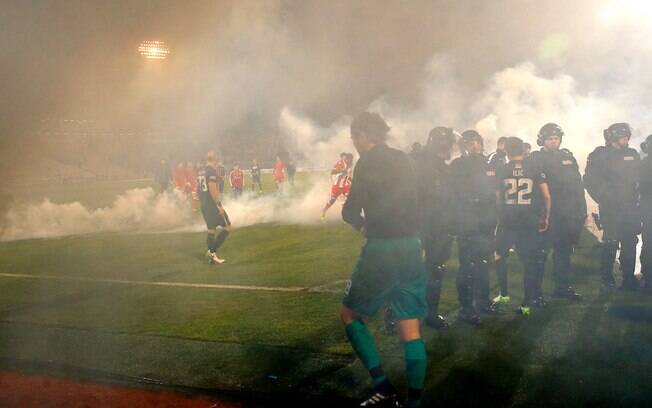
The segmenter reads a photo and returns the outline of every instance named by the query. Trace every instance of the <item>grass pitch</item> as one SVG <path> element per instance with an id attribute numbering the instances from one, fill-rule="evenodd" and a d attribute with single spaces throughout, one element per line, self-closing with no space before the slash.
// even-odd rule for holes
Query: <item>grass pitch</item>
<path id="1" fill-rule="evenodd" d="M 313 403 L 358 397 L 368 389 L 368 375 L 353 355 L 337 317 L 342 290 L 358 255 L 363 239 L 348 227 L 340 224 L 301 226 L 268 224 L 236 229 L 223 247 L 224 265 L 214 266 L 204 263 L 204 233 L 147 234 L 101 234 L 45 240 L 30 240 L 0 243 L 0 274 L 27 274 L 35 278 L 0 276 L 0 366 L 133 383 L 189 387 L 193 389 L 264 393 L 253 405 L 264 405 L 271 397 L 292 395 L 313 396 Z M 652 396 L 646 376 L 652 363 L 652 309 L 647 295 L 620 293 L 601 295 L 598 289 L 596 242 L 586 233 L 574 258 L 575 286 L 586 298 L 581 304 L 551 299 L 549 307 L 523 319 L 511 312 L 521 298 L 522 279 L 516 256 L 510 257 L 510 284 L 512 303 L 504 315 L 486 319 L 479 329 L 455 322 L 456 298 L 454 283 L 457 264 L 453 257 L 445 284 L 441 310 L 454 322 L 446 333 L 423 329 L 430 355 L 424 405 L 479 406 L 649 406 Z M 402 386 L 402 346 L 396 338 L 381 334 L 379 317 L 369 323 L 377 339 L 390 377 Z M 259 290 L 224 289 L 187 286 L 151 286 L 124 281 L 256 286 Z M 270 292 L 266 287 L 305 288 L 296 292 Z M 545 290 L 551 292 L 551 273 L 547 271 Z"/>

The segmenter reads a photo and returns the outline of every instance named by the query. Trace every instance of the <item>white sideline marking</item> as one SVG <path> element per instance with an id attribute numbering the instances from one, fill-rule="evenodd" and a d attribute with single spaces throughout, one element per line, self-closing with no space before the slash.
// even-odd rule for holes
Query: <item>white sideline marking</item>
<path id="1" fill-rule="evenodd" d="M 0 277 L 53 280 L 60 280 L 104 283 L 123 284 L 150 286 L 181 287 L 199 288 L 222 289 L 248 290 L 255 291 L 290 292 L 307 292 L 311 288 L 303 287 L 274 287 L 258 286 L 236 285 L 214 284 L 197 283 L 169 282 L 138 281 L 115 279 L 96 279 L 80 277 L 67 276 L 37 275 L 4 273 L 0 273 Z"/>

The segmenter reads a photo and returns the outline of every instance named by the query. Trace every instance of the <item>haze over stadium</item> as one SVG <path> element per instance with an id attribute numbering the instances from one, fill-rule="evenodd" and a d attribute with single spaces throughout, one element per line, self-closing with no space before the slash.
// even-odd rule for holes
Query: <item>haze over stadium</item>
<path id="1" fill-rule="evenodd" d="M 352 151 L 346 124 L 353 113 L 367 109 L 381 113 L 392 127 L 392 144 L 405 149 L 414 141 L 423 142 L 430 127 L 441 124 L 461 130 L 474 127 L 488 139 L 487 151 L 499 135 L 514 135 L 532 141 L 540 124 L 553 120 L 562 124 L 568 136 L 564 142 L 583 162 L 587 153 L 600 139 L 601 130 L 613 121 L 627 120 L 637 129 L 634 144 L 649 132 L 650 49 L 646 20 L 651 8 L 643 1 L 517 2 L 504 1 L 482 4 L 443 1 L 415 3 L 408 8 L 398 1 L 379 5 L 373 2 L 197 2 L 182 7 L 172 1 L 107 5 L 100 2 L 44 1 L 39 8 L 15 2 L 3 8 L 2 75 L 12 81 L 3 81 L 0 129 L 3 178 L 13 181 L 52 177 L 52 169 L 72 162 L 95 172 L 97 166 L 131 175 L 144 173 L 161 157 L 174 154 L 196 158 L 206 147 L 217 147 L 231 160 L 244 160 L 243 151 L 254 152 L 269 163 L 274 150 L 287 149 L 302 166 L 326 168 L 340 151 Z M 85 135 L 65 144 L 59 139 L 75 132 Z M 71 132 L 65 122 L 83 123 Z"/>

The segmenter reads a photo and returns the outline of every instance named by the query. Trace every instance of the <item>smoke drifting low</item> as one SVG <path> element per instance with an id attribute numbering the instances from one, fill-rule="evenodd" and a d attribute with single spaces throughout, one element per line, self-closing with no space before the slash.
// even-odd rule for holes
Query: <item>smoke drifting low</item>
<path id="1" fill-rule="evenodd" d="M 205 225 L 199 214 L 193 214 L 190 203 L 182 194 L 175 191 L 158 194 L 150 188 L 128 190 L 117 198 L 110 207 L 90 210 L 78 202 L 55 204 L 48 200 L 35 204 L 15 204 L 9 208 L 4 217 L 4 229 L 0 231 L 0 241 L 6 241 L 37 238 L 49 238 L 105 232 L 120 232 L 137 233 L 162 232 L 205 231 Z M 239 199 L 226 201 L 225 205 L 235 228 L 263 223 L 310 224 L 319 222 L 320 211 L 328 197 L 329 185 L 328 178 L 318 177 L 311 181 L 311 188 L 304 194 L 293 194 L 289 188 L 285 193 L 259 197 L 252 193 L 245 194 Z M 339 218 L 338 206 L 334 206 L 329 215 L 330 220 Z"/>

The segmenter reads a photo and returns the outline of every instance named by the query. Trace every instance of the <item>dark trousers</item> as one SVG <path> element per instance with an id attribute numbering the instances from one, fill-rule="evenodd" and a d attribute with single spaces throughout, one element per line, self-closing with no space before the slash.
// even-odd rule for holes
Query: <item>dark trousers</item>
<path id="1" fill-rule="evenodd" d="M 461 307 L 465 309 L 472 308 L 474 299 L 476 307 L 484 307 L 490 304 L 489 271 L 489 263 L 494 250 L 494 239 L 493 234 L 484 234 L 479 232 L 458 237 L 459 270 L 457 278 L 457 285 L 458 297 Z"/>
<path id="2" fill-rule="evenodd" d="M 640 257 L 641 265 L 641 270 L 643 274 L 645 281 L 645 286 L 652 289 L 652 219 L 646 219 L 643 221 L 642 238 L 642 248 Z"/>
<path id="3" fill-rule="evenodd" d="M 602 250 L 600 262 L 600 270 L 603 283 L 611 285 L 615 283 L 613 271 L 617 250 L 620 249 L 620 253 L 619 260 L 624 284 L 635 284 L 635 278 L 636 248 L 638 241 L 637 235 L 640 230 L 640 218 L 638 225 L 636 220 L 631 220 L 624 217 L 622 213 L 612 216 L 607 213 L 601 211 L 601 219 L 603 226 L 603 237 Z"/>
<path id="4" fill-rule="evenodd" d="M 430 316 L 434 316 L 438 315 L 438 309 L 443 281 L 446 271 L 445 265 L 450 257 L 453 238 L 449 235 L 444 233 L 426 235 L 422 240 L 423 246 L 425 253 L 426 268 L 428 273 L 427 298 L 428 307 Z"/>
<path id="5" fill-rule="evenodd" d="M 547 234 L 548 238 L 547 246 L 548 250 L 552 249 L 553 273 L 553 279 L 556 290 L 562 290 L 570 287 L 571 263 L 571 259 L 574 249 L 578 242 L 584 224 L 584 220 L 576 219 L 569 219 L 562 217 L 557 218 L 555 216 L 551 221 L 550 232 Z"/>
<path id="6" fill-rule="evenodd" d="M 546 250 L 546 234 L 539 234 L 535 225 L 530 225 L 525 228 L 516 226 L 505 226 L 503 225 L 498 227 L 497 236 L 497 252 L 502 258 L 506 258 L 509 254 L 509 249 L 514 247 L 524 267 L 524 304 L 529 304 L 531 301 L 543 296 L 542 286 L 545 266 Z"/>

